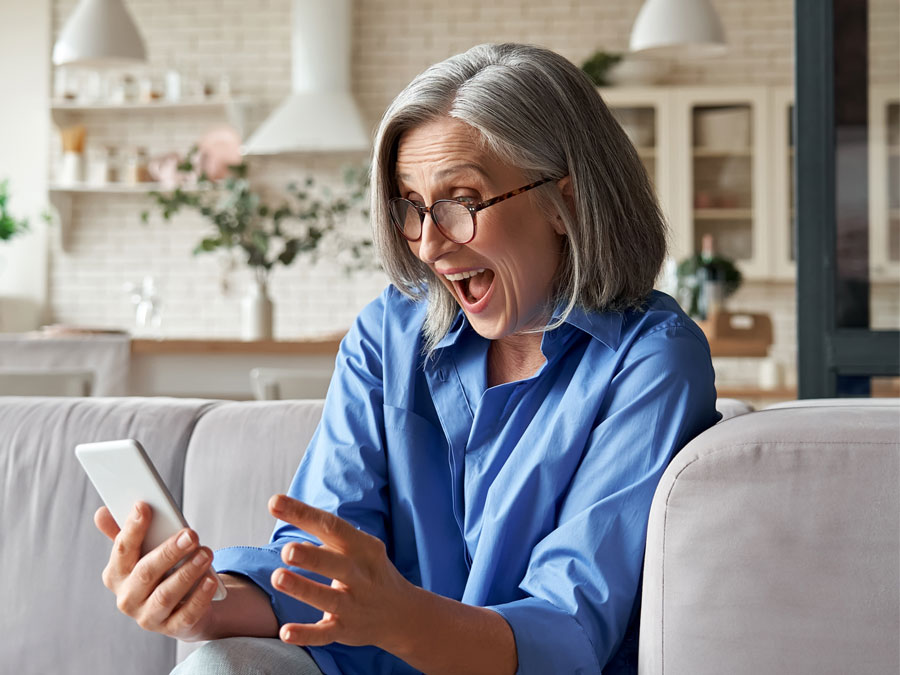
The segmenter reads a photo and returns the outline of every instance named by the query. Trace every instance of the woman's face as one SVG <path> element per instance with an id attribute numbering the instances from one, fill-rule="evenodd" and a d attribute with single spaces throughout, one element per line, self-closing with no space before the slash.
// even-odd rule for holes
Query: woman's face
<path id="1" fill-rule="evenodd" d="M 408 243 L 414 255 L 427 264 L 452 294 L 477 332 L 485 338 L 496 340 L 513 335 L 524 329 L 542 326 L 549 317 L 546 312 L 562 248 L 563 226 L 538 209 L 532 192 L 526 192 L 477 212 L 475 238 L 463 246 L 444 237 L 434 224 L 430 215 L 426 215 L 420 240 Z M 480 147 L 478 132 L 458 120 L 444 117 L 404 132 L 398 143 L 396 173 L 399 195 L 415 203 L 430 206 L 438 199 L 458 199 L 474 204 L 526 185 L 530 181 L 520 170 L 504 164 Z"/>

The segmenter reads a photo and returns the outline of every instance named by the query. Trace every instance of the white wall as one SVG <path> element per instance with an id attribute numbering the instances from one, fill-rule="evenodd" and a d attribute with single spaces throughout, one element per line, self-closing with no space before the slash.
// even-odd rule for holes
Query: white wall
<path id="1" fill-rule="evenodd" d="M 3 1 L 0 5 L 0 82 L 2 86 L 0 97 L 0 180 L 6 178 L 10 180 L 11 209 L 16 217 L 28 217 L 32 232 L 0 245 L 0 331 L 20 331 L 34 328 L 44 321 L 47 296 L 47 227 L 39 217 L 47 207 L 48 91 L 50 62 L 51 0 Z"/>

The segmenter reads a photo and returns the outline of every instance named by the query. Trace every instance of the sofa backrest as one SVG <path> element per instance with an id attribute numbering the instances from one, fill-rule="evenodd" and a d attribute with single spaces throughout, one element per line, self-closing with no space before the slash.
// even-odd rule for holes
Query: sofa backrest
<path id="1" fill-rule="evenodd" d="M 183 510 L 188 521 L 200 536 L 204 544 L 216 549 L 236 545 L 262 545 L 267 543 L 276 522 L 267 509 L 267 502 L 273 494 L 286 492 L 321 416 L 323 400 L 288 400 L 283 401 L 224 403 L 206 413 L 198 422 L 189 443 L 185 462 Z"/>
<path id="2" fill-rule="evenodd" d="M 177 500 L 181 497 L 183 459 L 196 420 L 215 403 L 183 399 L 1 397 L 0 404 L 0 566 L 3 578 L 0 590 L 0 671 L 26 675 L 41 675 L 51 672 L 109 674 L 125 672 L 152 675 L 168 672 L 174 664 L 175 644 L 171 639 L 141 630 L 133 621 L 118 612 L 113 595 L 102 586 L 101 575 L 112 544 L 96 529 L 91 516 L 102 503 L 78 464 L 73 451 L 77 443 L 129 438 L 141 441 Z"/>
<path id="3" fill-rule="evenodd" d="M 282 401 L 225 403 L 206 413 L 197 424 L 189 445 L 185 463 L 183 511 L 187 520 L 198 533 L 203 543 L 215 549 L 236 545 L 262 545 L 267 544 L 276 522 L 267 509 L 268 500 L 273 494 L 286 492 L 322 414 L 323 400 L 286 400 Z M 180 663 L 198 645 L 179 642 L 176 657 Z"/>
<path id="4" fill-rule="evenodd" d="M 900 406 L 820 402 L 735 416 L 700 435 L 677 455 L 662 477 L 651 508 L 644 570 L 640 640 L 640 673 L 682 675 L 765 673 L 900 673 L 900 431 Z"/>

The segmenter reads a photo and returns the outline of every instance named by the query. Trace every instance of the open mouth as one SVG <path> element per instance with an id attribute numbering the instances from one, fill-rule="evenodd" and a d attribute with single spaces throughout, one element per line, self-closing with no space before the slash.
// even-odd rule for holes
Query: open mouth
<path id="1" fill-rule="evenodd" d="M 493 283 L 494 277 L 493 271 L 488 269 L 481 269 L 462 273 L 445 275 L 453 284 L 457 292 L 457 296 L 462 300 L 467 309 L 480 309 L 482 303 L 488 295 Z"/>

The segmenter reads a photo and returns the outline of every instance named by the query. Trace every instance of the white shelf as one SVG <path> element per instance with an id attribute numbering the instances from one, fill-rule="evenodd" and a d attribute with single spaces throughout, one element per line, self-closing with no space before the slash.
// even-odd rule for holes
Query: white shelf
<path id="1" fill-rule="evenodd" d="M 49 188 L 50 192 L 65 193 L 119 194 L 145 194 L 151 191 L 164 189 L 161 183 L 155 183 L 147 182 L 133 185 L 113 183 L 102 185 L 94 185 L 85 183 L 72 185 L 52 183 Z"/>
<path id="2" fill-rule="evenodd" d="M 721 158 L 744 157 L 752 157 L 753 152 L 751 148 L 742 148 L 730 149 L 702 147 L 694 147 L 692 150 L 694 158 Z"/>
<path id="3" fill-rule="evenodd" d="M 214 113 L 220 110 L 243 139 L 247 131 L 246 124 L 247 113 L 251 105 L 251 100 L 243 98 L 216 98 L 205 100 L 172 102 L 160 100 L 155 102 L 114 104 L 106 103 L 97 103 L 93 104 L 59 101 L 53 102 L 50 109 L 52 119 L 56 125 L 61 127 L 72 124 L 74 120 L 97 113 L 130 113 L 141 112 L 154 113 L 158 112 L 183 113 Z"/>
<path id="4" fill-rule="evenodd" d="M 752 209 L 746 208 L 710 208 L 706 209 L 694 209 L 694 218 L 698 220 L 753 220 L 753 213 Z"/>
<path id="5" fill-rule="evenodd" d="M 184 101 L 174 102 L 163 100 L 139 103 L 138 102 L 117 104 L 109 103 L 84 103 L 61 101 L 54 101 L 51 106 L 51 111 L 55 112 L 74 113 L 106 112 L 111 111 L 150 111 L 175 110 L 179 111 L 200 110 L 208 110 L 230 106 L 246 104 L 246 100 L 235 98 L 217 98 L 192 101 Z"/>

